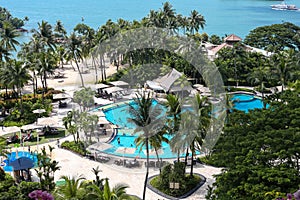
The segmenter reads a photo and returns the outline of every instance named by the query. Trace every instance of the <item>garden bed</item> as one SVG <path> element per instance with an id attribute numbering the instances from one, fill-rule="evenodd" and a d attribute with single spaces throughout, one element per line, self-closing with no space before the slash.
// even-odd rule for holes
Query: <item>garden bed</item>
<path id="1" fill-rule="evenodd" d="M 190 179 L 190 175 L 188 174 L 186 174 L 186 190 L 184 190 L 180 189 L 180 185 L 179 184 L 179 189 L 168 189 L 161 191 L 158 187 L 157 189 L 157 185 L 159 185 L 159 175 L 151 176 L 152 177 L 148 178 L 147 185 L 148 188 L 158 194 L 166 198 L 173 200 L 177 199 L 186 198 L 193 194 L 196 190 L 197 190 L 206 182 L 206 178 L 203 175 L 195 173 L 193 179 Z"/>

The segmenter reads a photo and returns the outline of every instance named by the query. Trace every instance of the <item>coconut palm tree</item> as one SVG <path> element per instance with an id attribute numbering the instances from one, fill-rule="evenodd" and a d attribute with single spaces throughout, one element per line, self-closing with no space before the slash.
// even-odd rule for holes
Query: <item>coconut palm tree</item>
<path id="1" fill-rule="evenodd" d="M 286 52 L 275 54 L 276 55 L 272 56 L 271 61 L 275 67 L 274 69 L 275 73 L 275 77 L 281 85 L 282 89 L 283 92 L 284 90 L 285 84 L 286 86 L 288 82 L 292 77 L 291 69 L 293 64 L 292 58 L 292 54 L 294 54 L 290 51 L 291 52 Z"/>
<path id="2" fill-rule="evenodd" d="M 82 87 L 84 87 L 84 83 L 82 75 L 82 73 L 80 70 L 79 66 L 79 62 L 82 61 L 82 52 L 81 47 L 82 41 L 78 38 L 77 37 L 74 32 L 69 36 L 68 41 L 66 45 L 66 53 L 70 59 L 74 61 L 76 65 L 78 72 L 80 76 L 81 82 Z"/>
<path id="3" fill-rule="evenodd" d="M 191 10 L 190 16 L 188 18 L 188 30 L 193 36 L 196 30 L 197 33 L 199 29 L 199 28 L 204 29 L 204 27 L 206 23 L 205 19 L 204 18 L 201 14 L 198 13 L 198 11 L 194 10 L 192 12 Z"/>
<path id="4" fill-rule="evenodd" d="M 181 114 L 181 121 L 179 129 L 170 141 L 171 150 L 176 152 L 180 151 L 182 152 L 185 150 L 186 152 L 185 163 L 187 163 L 187 156 L 189 155 L 188 151 L 190 150 L 192 154 L 192 160 L 197 147 L 199 150 L 202 145 L 210 124 L 211 117 L 209 115 L 210 110 L 210 105 L 208 102 L 207 98 L 201 98 L 199 94 L 190 101 L 191 108 Z M 191 167 L 191 177 L 193 174 L 193 161 Z"/>
<path id="5" fill-rule="evenodd" d="M 165 130 L 162 130 L 157 133 L 157 134 L 150 136 L 148 140 L 150 148 L 151 147 L 153 147 L 156 155 L 157 161 L 160 162 L 159 155 L 159 151 L 162 147 L 162 142 L 164 142 L 168 143 L 170 141 L 163 135 L 165 134 Z M 140 148 L 140 152 L 141 151 L 144 149 L 142 148 L 146 146 L 146 139 L 143 135 L 139 135 L 135 140 L 134 143 L 135 141 L 136 146 Z M 161 164 L 159 167 L 159 171 L 161 172 Z"/>
<path id="6" fill-rule="evenodd" d="M 56 49 L 55 48 L 55 42 L 52 30 L 52 26 L 47 22 L 43 20 L 42 21 L 41 23 L 38 23 L 38 30 L 33 29 L 32 31 L 33 33 L 33 37 L 37 39 L 43 46 L 47 46 L 48 47 L 52 50 Z"/>
<path id="7" fill-rule="evenodd" d="M 4 47 L 9 51 L 11 50 L 16 51 L 16 45 L 19 45 L 19 43 L 17 39 L 15 38 L 19 37 L 19 32 L 18 34 L 17 30 L 12 27 L 11 23 L 7 22 L 3 22 L 3 25 L 1 29 L 0 34 L 1 42 L 3 42 Z"/>
<path id="8" fill-rule="evenodd" d="M 6 67 L 7 67 L 6 72 L 8 78 L 9 76 L 10 81 L 9 84 L 16 87 L 18 96 L 20 99 L 21 112 L 23 111 L 22 100 L 22 93 L 21 91 L 24 86 L 30 79 L 31 78 L 26 67 L 23 64 L 21 61 L 13 60 L 11 61 L 10 61 Z"/>
<path id="9" fill-rule="evenodd" d="M 54 195 L 55 194 L 56 199 L 68 200 L 79 199 L 84 199 L 86 192 L 83 180 L 85 180 L 85 178 L 81 176 L 80 176 L 77 178 L 65 176 L 63 176 L 60 178 L 65 180 L 65 184 L 56 188 Z"/>
<path id="10" fill-rule="evenodd" d="M 128 120 L 132 122 L 136 125 L 135 133 L 136 132 L 142 131 L 144 136 L 146 151 L 146 157 L 147 167 L 144 185 L 143 198 L 143 200 L 145 200 L 146 190 L 147 181 L 149 172 L 149 141 L 150 137 L 156 134 L 158 129 L 158 128 L 163 127 L 164 123 L 160 116 L 162 112 L 162 111 L 157 105 L 155 106 L 152 104 L 153 100 L 153 98 L 150 92 L 147 95 L 145 91 L 141 94 L 137 94 L 136 98 L 134 98 L 135 105 L 133 105 L 129 104 L 129 111 L 132 117 Z"/>
<path id="11" fill-rule="evenodd" d="M 168 119 L 167 122 L 167 129 L 169 134 L 173 135 L 177 134 L 177 133 L 179 129 L 180 121 L 181 107 L 181 103 L 179 97 L 176 95 L 168 94 L 166 98 L 167 100 L 166 105 L 168 109 L 167 112 Z M 177 154 L 177 161 L 179 162 L 180 149 L 174 150 L 176 149 L 175 145 L 173 148 L 171 145 L 171 147 Z"/>

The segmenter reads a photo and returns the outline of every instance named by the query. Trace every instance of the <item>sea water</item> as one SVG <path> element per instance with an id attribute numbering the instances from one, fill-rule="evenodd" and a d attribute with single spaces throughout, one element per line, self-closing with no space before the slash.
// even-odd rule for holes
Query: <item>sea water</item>
<path id="1" fill-rule="evenodd" d="M 38 27 L 37 23 L 44 20 L 54 25 L 57 20 L 61 20 L 69 34 L 77 24 L 83 22 L 95 29 L 99 28 L 102 25 L 109 19 L 115 21 L 120 18 L 127 20 L 140 20 L 148 14 L 150 10 L 156 10 L 160 9 L 165 1 L 159 0 L 81 0 L 0 0 L 0 6 L 8 9 L 12 15 L 21 18 L 28 17 L 30 21 L 26 22 L 25 28 L 30 30 Z M 259 26 L 270 25 L 275 23 L 290 22 L 300 26 L 300 11 L 290 11 L 272 10 L 270 5 L 280 3 L 280 1 L 264 0 L 170 0 L 170 2 L 176 10 L 176 12 L 186 16 L 194 9 L 204 16 L 207 24 L 201 32 L 205 32 L 209 34 L 216 34 L 222 36 L 233 33 L 243 38 L 253 29 Z M 287 0 L 286 3 L 293 4 L 300 8 L 300 2 L 296 0 Z M 22 40 L 26 41 L 30 36 L 24 33 Z"/>

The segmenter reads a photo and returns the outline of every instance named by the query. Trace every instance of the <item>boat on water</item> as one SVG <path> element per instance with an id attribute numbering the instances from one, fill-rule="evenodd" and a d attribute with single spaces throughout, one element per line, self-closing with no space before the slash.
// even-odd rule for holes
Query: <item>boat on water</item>
<path id="1" fill-rule="evenodd" d="M 296 7 L 296 5 L 289 4 L 291 5 L 285 3 L 285 1 L 281 2 L 283 3 L 271 5 L 271 8 L 275 10 L 298 10 L 300 9 Z"/>

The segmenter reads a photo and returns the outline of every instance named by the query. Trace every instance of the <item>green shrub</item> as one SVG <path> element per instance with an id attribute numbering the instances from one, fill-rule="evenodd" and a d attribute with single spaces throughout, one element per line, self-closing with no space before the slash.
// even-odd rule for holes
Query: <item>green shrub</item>
<path id="1" fill-rule="evenodd" d="M 76 153 L 84 156 L 86 153 L 85 146 L 84 148 L 84 143 L 80 141 L 78 142 L 80 143 L 75 143 L 74 141 L 68 142 L 70 141 L 66 141 L 62 143 L 61 146 L 61 147 L 69 150 Z"/>
<path id="2" fill-rule="evenodd" d="M 180 162 L 173 164 L 166 165 L 163 169 L 160 175 L 153 178 L 150 182 L 151 185 L 162 192 L 168 195 L 176 197 L 179 197 L 185 194 L 189 191 L 196 187 L 197 185 L 201 180 L 201 178 L 197 175 L 192 176 L 188 175 L 185 174 L 185 164 Z M 169 187 L 170 182 L 174 182 L 179 183 L 179 189 L 173 189 Z"/>

